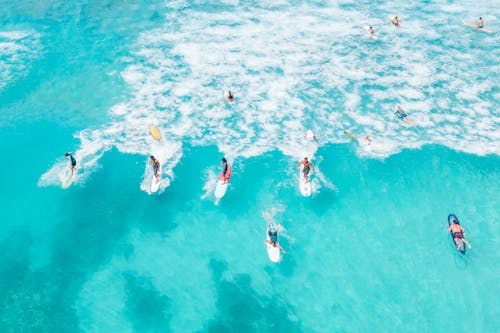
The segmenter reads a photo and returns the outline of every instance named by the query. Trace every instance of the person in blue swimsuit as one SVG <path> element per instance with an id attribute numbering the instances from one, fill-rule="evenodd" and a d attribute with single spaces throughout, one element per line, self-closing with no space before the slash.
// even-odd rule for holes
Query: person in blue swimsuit
<path id="1" fill-rule="evenodd" d="M 76 161 L 74 157 L 73 157 L 71 153 L 67 152 L 63 155 L 66 157 L 68 157 L 68 159 L 70 162 L 70 166 L 71 175 L 73 175 L 75 167 L 76 167 Z"/>
<path id="2" fill-rule="evenodd" d="M 314 172 L 315 170 L 313 164 L 309 161 L 307 157 L 305 157 L 304 160 L 300 161 L 297 166 L 297 170 L 299 168 L 301 164 L 303 165 L 303 169 L 302 169 L 304 176 L 304 181 L 306 184 L 309 180 L 308 175 L 310 171 L 311 167 Z"/>

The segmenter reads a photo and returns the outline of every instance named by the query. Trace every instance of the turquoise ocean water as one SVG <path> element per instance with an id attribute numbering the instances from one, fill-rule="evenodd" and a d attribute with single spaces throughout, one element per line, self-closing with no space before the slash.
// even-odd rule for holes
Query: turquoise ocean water
<path id="1" fill-rule="evenodd" d="M 2 2 L 0 11 L 0 147 L 2 154 L 0 203 L 0 332 L 368 332 L 499 332 L 500 213 L 499 8 L 493 1 L 378 2 L 222 1 L 82 1 Z M 269 262 L 264 242 L 266 226 L 271 219 L 285 226 L 279 240 L 287 252 L 278 265 Z M 473 247 L 464 257 L 455 250 L 446 228 L 448 213 L 457 214 Z M 308 155 L 319 171 L 314 176 L 312 198 L 300 196 L 296 161 Z M 233 165 L 233 175 L 226 196 L 216 205 L 213 193 L 223 154 Z M 161 193 L 149 194 L 151 171 L 146 158 L 153 153 L 163 165 Z M 79 165 L 71 188 L 60 189 L 66 166 L 63 152 L 74 151 Z M 481 15 L 494 33 L 477 32 L 461 23 L 474 21 Z M 408 125 L 395 117 L 390 108 L 400 103 L 415 122 Z M 163 139 L 154 142 L 149 133 L 151 123 L 159 127 Z M 236 96 L 234 104 L 225 104 L 222 93 L 229 88 Z M 379 37 L 372 41 L 362 27 L 372 24 Z M 387 22 L 393 14 L 402 18 L 400 31 Z M 303 138 L 309 128 L 320 138 L 315 143 Z M 358 144 L 343 134 L 345 129 L 360 139 Z"/>

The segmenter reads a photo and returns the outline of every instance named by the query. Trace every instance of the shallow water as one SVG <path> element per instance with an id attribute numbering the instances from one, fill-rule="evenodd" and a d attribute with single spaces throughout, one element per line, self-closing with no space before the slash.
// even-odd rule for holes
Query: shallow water
<path id="1" fill-rule="evenodd" d="M 387 2 L 381 4 L 284 2 L 270 6 L 262 2 L 210 2 L 120 3 L 112 1 L 35 4 L 22 1 L 2 5 L 0 42 L 0 147 L 5 160 L 0 165 L 2 181 L 0 220 L 0 331 L 196 331 L 361 332 L 365 331 L 494 332 L 500 328 L 497 277 L 500 272 L 498 224 L 500 213 L 500 147 L 498 101 L 498 34 L 478 33 L 460 22 L 474 19 L 468 9 L 473 3 L 436 2 L 425 6 Z M 266 224 L 270 217 L 285 226 L 279 240 L 288 253 L 278 265 L 268 261 L 264 244 Z M 307 154 L 320 171 L 313 176 L 313 197 L 301 198 L 295 164 Z M 447 215 L 452 212 L 458 216 L 473 247 L 464 257 L 455 251 L 447 229 Z M 224 154 L 233 162 L 233 173 L 227 195 L 216 205 L 212 193 Z M 160 194 L 148 194 L 151 172 L 146 157 L 152 153 L 160 159 L 165 180 Z M 75 182 L 67 191 L 59 188 L 67 166 L 62 153 L 72 150 L 77 154 L 78 166 Z M 498 8 L 485 1 L 473 4 L 487 14 L 486 24 L 497 31 Z M 411 125 L 399 121 L 390 109 L 400 103 L 416 123 Z M 386 22 L 396 9 L 403 22 L 399 31 Z M 160 127 L 163 139 L 156 143 L 148 133 L 151 123 Z M 372 24 L 380 37 L 374 42 L 362 31 L 364 25 Z M 233 91 L 237 100 L 229 106 L 222 98 L 225 89 Z M 305 129 L 311 129 L 320 137 L 317 143 L 304 139 Z M 361 140 L 359 145 L 343 134 L 346 129 Z"/>

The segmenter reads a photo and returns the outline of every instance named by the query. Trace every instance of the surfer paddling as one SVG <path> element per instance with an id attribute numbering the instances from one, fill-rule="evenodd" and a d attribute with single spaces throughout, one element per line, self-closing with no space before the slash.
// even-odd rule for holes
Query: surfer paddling
<path id="1" fill-rule="evenodd" d="M 67 152 L 63 155 L 66 157 L 67 157 L 70 163 L 69 166 L 71 173 L 72 176 L 74 174 L 74 170 L 76 166 L 76 161 L 74 157 L 73 157 L 71 153 Z"/>
<path id="2" fill-rule="evenodd" d="M 232 103 L 234 100 L 234 95 L 230 92 L 232 91 L 228 91 L 226 95 L 226 98 L 227 102 Z"/>
<path id="3" fill-rule="evenodd" d="M 448 230 L 453 233 L 453 238 L 458 250 L 462 249 L 461 248 L 461 245 L 460 240 L 462 240 L 469 248 L 470 249 L 472 248 L 470 244 L 465 238 L 464 236 L 465 232 L 464 228 L 460 225 L 456 219 L 451 220 L 454 223 L 449 226 Z"/>
<path id="4" fill-rule="evenodd" d="M 308 175 L 310 171 L 311 167 L 314 172 L 315 170 L 313 164 L 309 161 L 307 157 L 305 157 L 304 160 L 300 161 L 297 166 L 297 169 L 299 169 L 300 165 L 303 165 L 303 169 L 302 170 L 304 177 L 304 182 L 307 183 L 308 183 L 309 180 Z"/>

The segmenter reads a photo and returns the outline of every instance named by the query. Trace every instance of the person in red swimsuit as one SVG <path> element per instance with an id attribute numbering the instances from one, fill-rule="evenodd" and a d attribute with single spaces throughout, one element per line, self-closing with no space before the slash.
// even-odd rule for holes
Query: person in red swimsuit
<path id="1" fill-rule="evenodd" d="M 453 233 L 453 237 L 458 249 L 460 250 L 461 246 L 460 240 L 462 240 L 469 248 L 470 249 L 472 248 L 469 242 L 465 239 L 464 235 L 465 231 L 463 227 L 459 224 L 458 224 L 457 220 L 452 220 L 453 224 L 449 226 L 448 230 Z"/>

